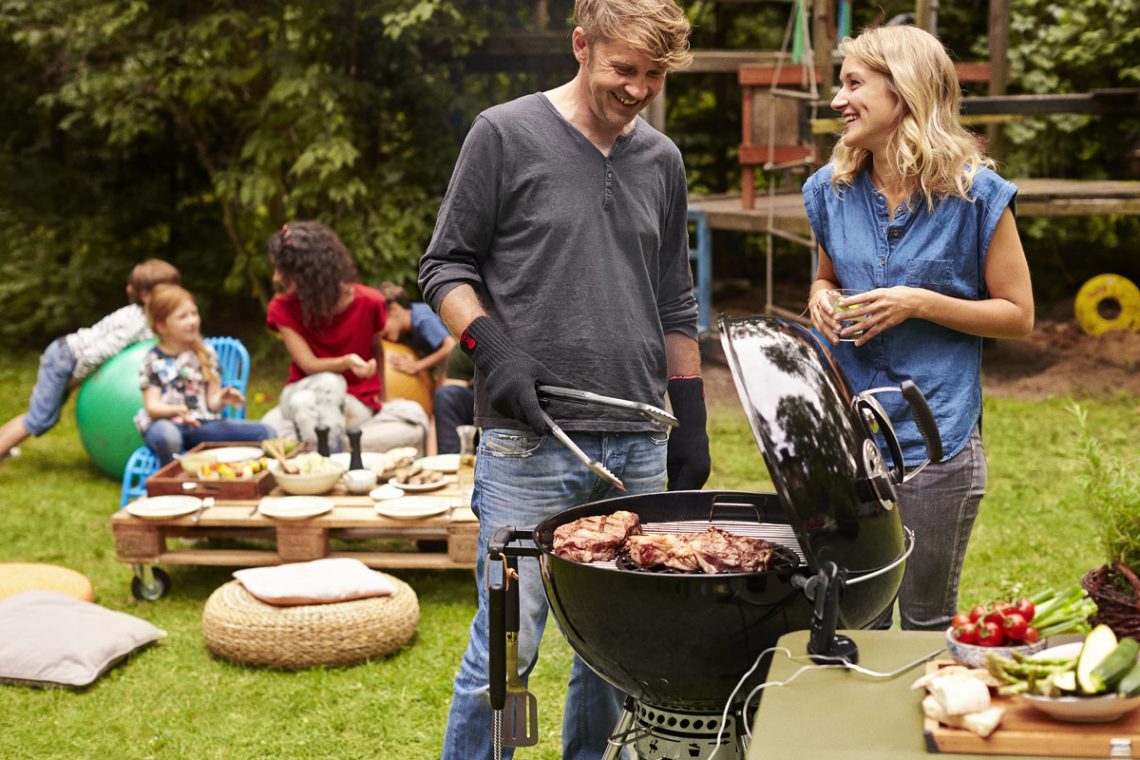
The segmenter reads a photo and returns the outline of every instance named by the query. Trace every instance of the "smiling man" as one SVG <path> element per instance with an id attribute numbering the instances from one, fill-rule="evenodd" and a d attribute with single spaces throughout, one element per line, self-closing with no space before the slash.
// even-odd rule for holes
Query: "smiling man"
<path id="1" fill-rule="evenodd" d="M 669 437 L 643 418 L 590 406 L 551 402 L 545 409 L 585 452 L 611 469 L 632 493 L 701 488 L 709 473 L 709 458 L 692 281 L 688 260 L 686 176 L 678 148 L 637 115 L 662 89 L 667 72 L 689 64 L 689 22 L 672 0 L 577 0 L 571 51 L 580 65 L 576 77 L 562 86 L 490 108 L 476 118 L 464 143 L 420 269 L 420 288 L 475 363 L 476 424 L 482 428 L 472 505 L 480 520 L 477 575 L 479 606 L 456 681 L 442 756 L 454 760 L 481 760 L 492 757 L 491 714 L 488 705 L 487 599 L 484 584 L 487 541 L 496 529 L 510 524 L 523 529 L 572 506 L 622 494 L 589 470 L 547 431 L 536 393 L 536 384 L 562 385 L 662 407 L 666 394 L 681 425 Z M 621 696 L 575 658 L 569 682 L 562 736 L 564 759 L 599 758 L 621 712 Z M 524 679 L 533 668 L 548 609 L 535 559 L 523 559 L 520 570 L 521 625 L 519 663 Z"/>

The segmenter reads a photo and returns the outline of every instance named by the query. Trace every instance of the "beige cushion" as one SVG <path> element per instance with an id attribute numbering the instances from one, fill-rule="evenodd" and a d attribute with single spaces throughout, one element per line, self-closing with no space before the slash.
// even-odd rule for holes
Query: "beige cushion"
<path id="1" fill-rule="evenodd" d="M 92 683 L 111 667 L 137 649 L 165 636 L 165 632 L 142 619 L 52 591 L 27 591 L 0 601 L 0 682 L 42 686 L 58 685 L 82 688 Z"/>
<path id="2" fill-rule="evenodd" d="M 328 558 L 313 561 L 239 570 L 232 574 L 252 596 L 265 603 L 282 606 L 332 603 L 393 594 L 396 588 L 389 577 L 370 569 L 362 561 L 351 558 Z"/>

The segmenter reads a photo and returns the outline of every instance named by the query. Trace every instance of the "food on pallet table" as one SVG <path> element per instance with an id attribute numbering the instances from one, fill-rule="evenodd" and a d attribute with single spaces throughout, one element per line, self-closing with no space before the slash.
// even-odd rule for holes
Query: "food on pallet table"
<path id="1" fill-rule="evenodd" d="M 397 468 L 394 477 L 399 485 L 421 486 L 441 483 L 446 479 L 445 475 L 437 471 L 425 469 L 418 464 L 413 464 L 407 467 Z"/>
<path id="2" fill-rule="evenodd" d="M 296 456 L 289 462 L 290 466 L 288 470 L 290 474 L 310 475 L 323 474 L 335 471 L 340 471 L 339 467 L 332 461 L 317 452 L 308 452 Z"/>
<path id="3" fill-rule="evenodd" d="M 278 438 L 266 439 L 261 442 L 262 449 L 271 456 L 288 456 L 301 447 L 301 442 L 293 438 L 287 437 L 280 437 Z"/>
<path id="4" fill-rule="evenodd" d="M 626 511 L 618 511 L 612 514 L 584 517 L 562 525 L 555 529 L 553 540 L 553 551 L 558 556 L 582 562 L 603 561 L 612 560 L 630 535 L 640 533 L 640 520 L 636 514 Z"/>
<path id="5" fill-rule="evenodd" d="M 227 462 L 203 462 L 198 466 L 197 476 L 203 480 L 225 480 L 248 479 L 262 472 L 268 468 L 268 461 L 265 457 L 261 457 L 243 461 Z"/>
<path id="6" fill-rule="evenodd" d="M 414 447 L 396 447 L 388 451 L 375 454 L 375 459 L 370 456 L 366 457 L 366 467 L 376 471 L 380 480 L 385 481 L 397 476 L 397 470 L 410 467 L 420 452 Z"/>

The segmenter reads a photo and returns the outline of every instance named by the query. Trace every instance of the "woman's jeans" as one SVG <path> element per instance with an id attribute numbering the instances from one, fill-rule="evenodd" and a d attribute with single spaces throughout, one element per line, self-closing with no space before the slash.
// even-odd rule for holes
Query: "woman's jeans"
<path id="1" fill-rule="evenodd" d="M 145 443 L 158 457 L 161 466 L 173 461 L 174 455 L 191 448 L 202 442 L 244 442 L 257 443 L 275 436 L 273 429 L 261 423 L 247 420 L 219 419 L 204 421 L 197 427 L 174 423 L 168 419 L 160 419 L 152 422 L 143 436 Z"/>
<path id="2" fill-rule="evenodd" d="M 551 515 L 578 505 L 624 494 L 594 474 L 552 435 L 540 436 L 525 432 L 489 428 L 483 431 L 478 446 L 472 507 L 480 519 L 476 576 L 478 608 L 470 630 L 470 640 L 456 677 L 442 754 L 445 760 L 487 760 L 492 757 L 491 711 L 489 706 L 487 593 L 484 584 L 488 540 L 497 528 L 510 525 L 528 530 Z M 575 654 L 568 685 L 562 729 L 563 760 L 597 760 L 606 749 L 607 741 L 621 714 L 623 696 L 587 668 Z M 587 454 L 605 464 L 627 485 L 627 495 L 664 491 L 667 435 L 643 433 L 592 434 L 574 432 L 569 435 Z M 536 558 L 519 558 L 520 619 L 519 666 L 525 681 L 538 659 L 538 646 L 547 619 L 548 607 Z M 599 597 L 598 606 L 616 602 Z M 510 758 L 513 751 L 504 747 L 503 757 Z"/>
<path id="3" fill-rule="evenodd" d="M 941 630 L 947 628 L 957 611 L 959 582 L 968 543 L 986 486 L 987 470 L 979 429 L 975 428 L 966 447 L 951 460 L 929 465 L 909 482 L 898 487 L 900 512 L 904 525 L 915 532 L 915 548 L 908 560 L 899 599 L 901 625 L 904 630 Z"/>

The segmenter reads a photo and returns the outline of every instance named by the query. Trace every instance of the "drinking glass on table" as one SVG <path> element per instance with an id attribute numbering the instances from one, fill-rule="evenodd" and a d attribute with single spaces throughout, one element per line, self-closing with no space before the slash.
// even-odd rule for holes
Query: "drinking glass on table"
<path id="1" fill-rule="evenodd" d="M 844 312 L 860 308 L 862 304 L 843 305 L 844 301 L 861 293 L 862 291 L 851 289 L 832 289 L 827 291 L 828 302 L 831 306 L 840 325 L 841 330 L 857 324 L 865 319 L 865 315 L 846 319 L 842 316 Z M 839 336 L 839 341 L 852 342 L 861 337 L 862 331 Z"/>
<path id="2" fill-rule="evenodd" d="M 457 474 L 457 484 L 461 494 L 462 506 L 469 507 L 474 483 L 475 456 L 476 448 L 475 439 L 477 431 L 476 427 L 472 425 L 461 425 L 456 428 L 460 443 L 460 450 Z"/>

